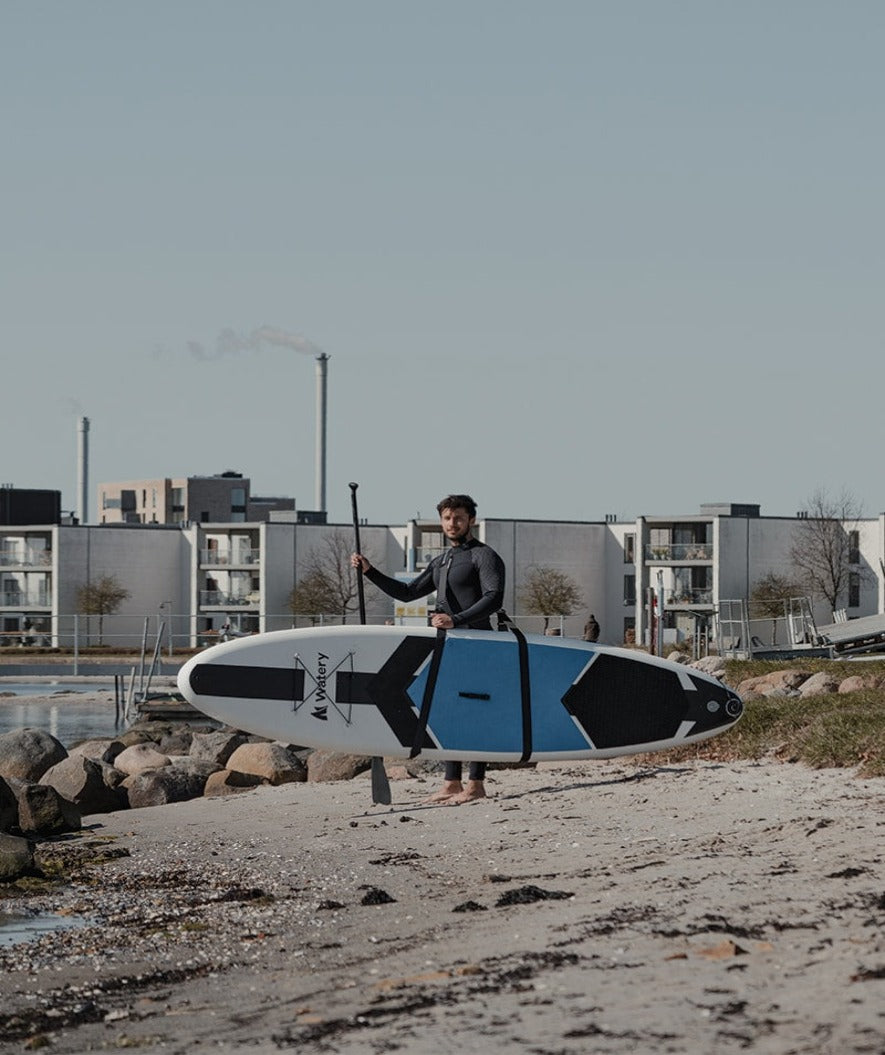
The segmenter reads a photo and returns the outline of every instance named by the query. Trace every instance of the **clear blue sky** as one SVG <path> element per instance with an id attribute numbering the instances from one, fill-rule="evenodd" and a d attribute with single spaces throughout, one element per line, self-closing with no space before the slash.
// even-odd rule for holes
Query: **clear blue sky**
<path id="1" fill-rule="evenodd" d="M 3 361 L 0 482 L 62 490 L 64 508 L 76 507 L 76 420 L 91 418 L 91 482 L 241 470 L 262 494 L 284 494 L 313 509 L 315 484 L 315 348 L 329 360 L 328 508 L 331 519 L 349 520 L 349 480 L 359 481 L 362 515 L 383 523 L 431 513 L 441 493 L 467 490 L 478 499 L 481 516 L 579 519 L 693 512 L 705 501 L 759 502 L 765 515 L 792 515 L 817 488 L 851 491 L 869 516 L 885 509 L 882 458 L 885 285 L 885 5 L 878 0 L 703 0 L 450 0 L 250 0 L 1 0 L 0 5 L 0 109 L 4 159 L 0 180 L 0 337 Z M 257 338 L 263 325 L 292 336 L 294 348 Z"/>

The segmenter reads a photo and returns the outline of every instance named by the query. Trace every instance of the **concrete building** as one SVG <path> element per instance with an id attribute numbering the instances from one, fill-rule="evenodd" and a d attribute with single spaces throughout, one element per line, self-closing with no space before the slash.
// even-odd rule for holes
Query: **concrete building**
<path id="1" fill-rule="evenodd" d="M 156 506 L 149 486 L 102 492 L 109 497 L 140 490 L 134 507 L 110 506 L 118 514 L 156 512 L 158 523 L 0 526 L 0 631 L 14 642 L 26 623 L 52 645 L 70 646 L 85 617 L 76 615 L 79 588 L 105 575 L 114 578 L 129 594 L 104 625 L 106 643 L 140 645 L 148 619 L 152 628 L 164 622 L 174 645 L 191 647 L 211 639 L 226 621 L 245 632 L 266 631 L 293 625 L 288 603 L 293 586 L 318 564 L 346 577 L 353 525 L 303 521 L 291 510 L 259 520 L 235 519 L 250 500 L 242 476 L 214 478 L 189 478 L 195 505 L 158 496 Z M 574 582 L 584 603 L 575 613 L 555 619 L 555 628 L 567 636 L 579 636 L 589 611 L 596 613 L 604 644 L 648 643 L 651 616 L 663 608 L 663 640 L 677 640 L 700 634 L 712 641 L 723 603 L 749 598 L 756 583 L 769 572 L 791 577 L 790 549 L 799 519 L 761 516 L 758 505 L 703 505 L 697 514 L 640 517 L 632 522 L 577 522 L 488 519 L 477 522 L 476 535 L 499 551 L 508 569 L 504 608 L 528 631 L 542 631 L 544 618 L 527 614 L 521 597 L 528 577 L 540 569 L 555 568 Z M 885 515 L 850 525 L 851 571 L 844 600 L 847 619 L 885 612 Z M 413 520 L 404 525 L 361 525 L 363 551 L 388 574 L 412 578 L 440 551 L 443 541 L 438 521 Z M 401 605 L 366 584 L 367 617 L 372 622 L 426 620 L 427 604 Z M 224 513 L 216 519 L 199 481 L 222 481 Z M 833 613 L 819 600 L 812 615 L 820 626 L 833 622 Z M 160 524 L 160 516 L 190 513 L 181 523 Z M 325 612 L 315 618 L 338 619 L 341 613 Z"/>
<path id="2" fill-rule="evenodd" d="M 191 522 L 224 522 L 235 523 L 268 519 L 273 511 L 295 511 L 295 502 L 293 498 L 251 496 L 251 480 L 234 471 L 227 471 L 214 476 L 194 476 L 180 479 L 162 478 L 100 484 L 98 490 L 98 516 L 100 524 L 185 524 Z"/>

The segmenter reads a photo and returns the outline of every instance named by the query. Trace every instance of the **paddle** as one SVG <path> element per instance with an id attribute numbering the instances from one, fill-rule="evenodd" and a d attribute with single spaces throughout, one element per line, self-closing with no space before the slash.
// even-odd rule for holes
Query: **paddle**
<path id="1" fill-rule="evenodd" d="M 371 775 L 372 797 L 374 803 L 389 805 L 391 801 L 391 790 L 382 757 L 372 756 Z M 348 485 L 351 490 L 351 499 L 356 553 L 361 553 L 357 496 L 358 483 L 352 482 Z M 366 626 L 366 613 L 363 574 L 361 566 L 357 570 L 357 581 L 360 624 Z"/>

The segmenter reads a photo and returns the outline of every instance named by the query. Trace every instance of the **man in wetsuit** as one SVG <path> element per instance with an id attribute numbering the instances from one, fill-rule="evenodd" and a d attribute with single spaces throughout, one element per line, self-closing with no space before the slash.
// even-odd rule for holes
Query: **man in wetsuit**
<path id="1" fill-rule="evenodd" d="M 451 545 L 432 560 L 424 571 L 408 584 L 388 576 L 373 567 L 362 554 L 353 554 L 351 560 L 353 567 L 361 569 L 370 582 L 397 600 L 409 602 L 437 591 L 437 605 L 430 624 L 439 629 L 465 628 L 492 630 L 491 616 L 502 607 L 505 579 L 504 564 L 498 554 L 471 534 L 476 518 L 476 504 L 469 495 L 448 495 L 437 506 L 443 533 Z M 469 762 L 467 783 L 462 785 L 462 763 L 447 760 L 443 788 L 428 800 L 456 804 L 485 798 L 484 784 L 486 763 Z"/>

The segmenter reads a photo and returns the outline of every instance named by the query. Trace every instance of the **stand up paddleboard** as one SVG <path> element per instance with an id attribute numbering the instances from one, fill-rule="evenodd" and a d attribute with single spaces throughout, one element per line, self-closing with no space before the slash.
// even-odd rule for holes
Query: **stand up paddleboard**
<path id="1" fill-rule="evenodd" d="M 466 630 L 440 631 L 425 627 L 336 626 L 271 632 L 216 645 L 193 657 L 181 670 L 177 681 L 182 694 L 195 708 L 232 727 L 296 745 L 365 755 L 496 761 L 590 759 L 662 750 L 699 741 L 725 731 L 737 721 L 743 710 L 740 698 L 715 678 L 694 669 L 633 651 L 564 638 Z"/>

